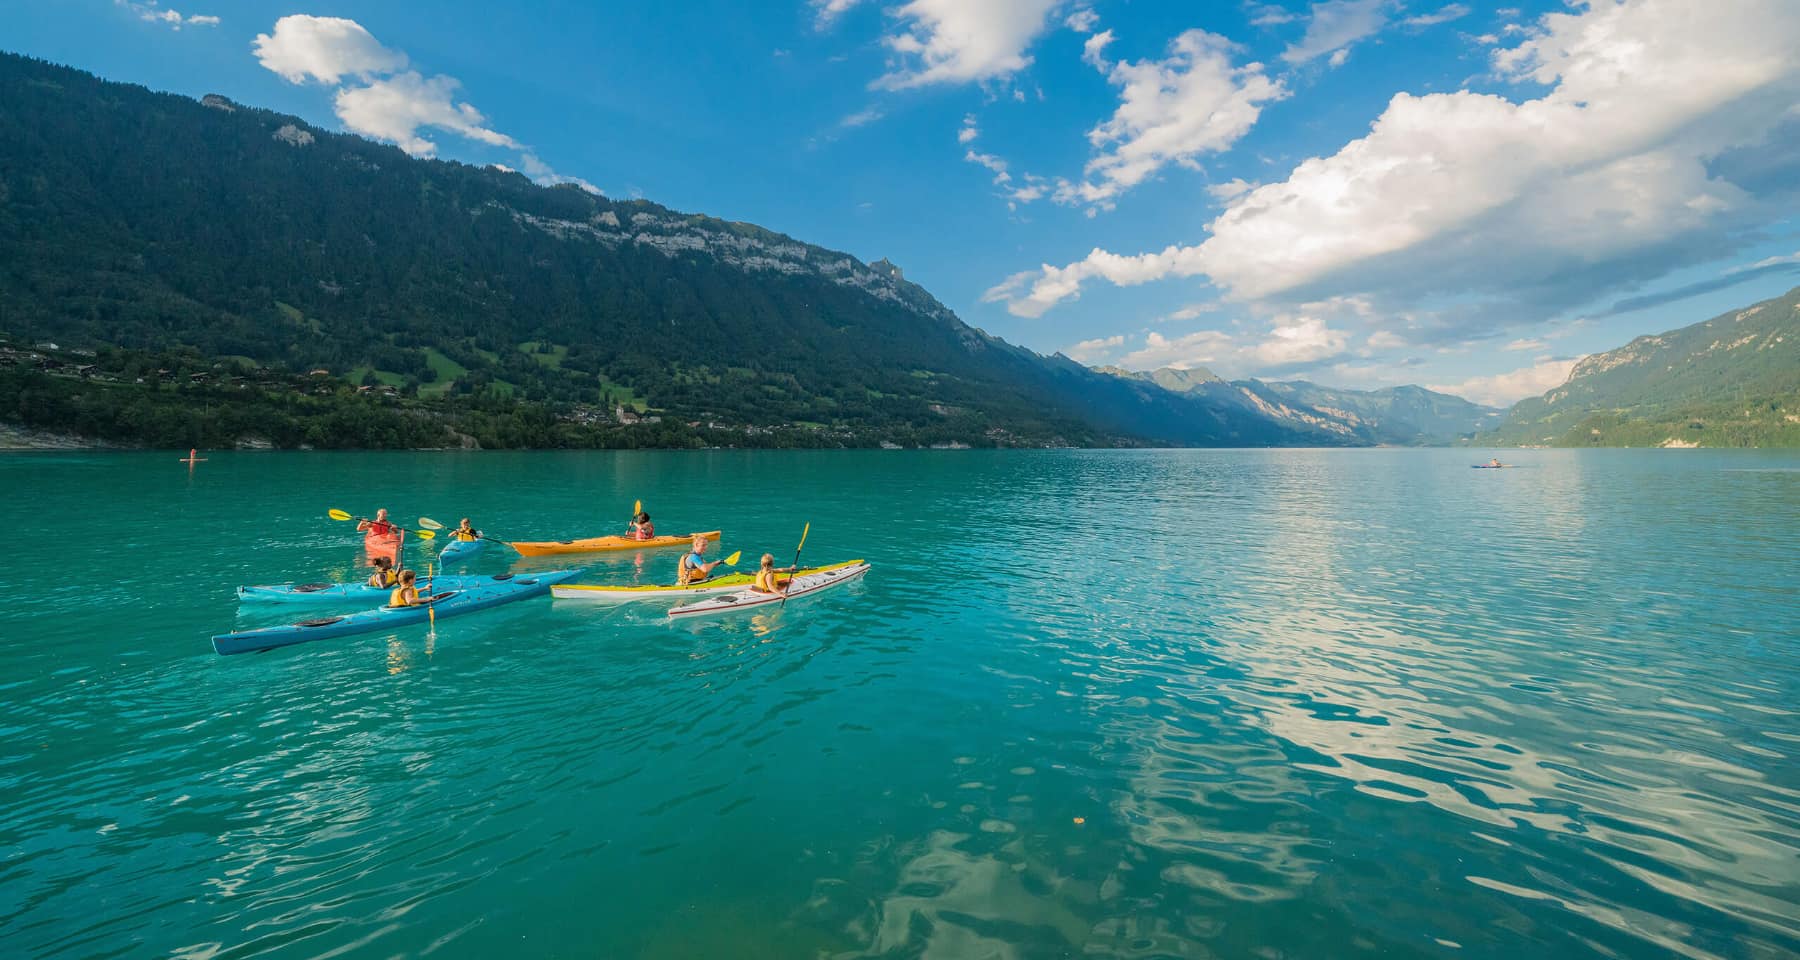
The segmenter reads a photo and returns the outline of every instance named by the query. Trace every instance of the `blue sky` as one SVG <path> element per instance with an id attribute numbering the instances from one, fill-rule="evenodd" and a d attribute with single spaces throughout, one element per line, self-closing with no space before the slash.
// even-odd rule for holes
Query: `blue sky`
<path id="1" fill-rule="evenodd" d="M 1555 386 L 1575 359 L 1800 285 L 1800 5 L 1787 0 L 1637 0 L 1568 4 L 1361 0 L 1263 4 L 1077 0 L 793 0 L 770 3 L 269 3 L 258 0 L 65 0 L 12 10 L 1 47 L 194 97 L 210 92 L 400 144 L 411 153 L 516 167 L 542 181 L 573 180 L 604 192 L 771 227 L 870 260 L 888 256 L 971 323 L 1034 349 L 1141 368 L 1206 365 L 1228 376 L 1301 377 L 1354 388 L 1416 381 L 1499 404 Z"/>

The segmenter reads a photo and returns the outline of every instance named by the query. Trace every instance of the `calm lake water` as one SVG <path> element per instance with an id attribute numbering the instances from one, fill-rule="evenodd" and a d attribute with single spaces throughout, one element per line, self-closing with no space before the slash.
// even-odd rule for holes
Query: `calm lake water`
<path id="1" fill-rule="evenodd" d="M 483 454 L 214 454 L 190 473 L 171 453 L 0 455 L 0 490 L 16 546 L 0 584 L 0 955 L 30 957 L 1281 957 L 1793 957 L 1800 946 L 1800 453 L 1523 450 L 1517 470 L 1470 471 L 1483 451 L 1346 451 Z M 813 522 L 805 560 L 870 559 L 868 578 L 766 615 L 669 624 L 659 608 L 607 609 L 542 598 L 438 624 L 227 659 L 211 652 L 211 633 L 297 618 L 237 608 L 236 584 L 359 577 L 359 539 L 326 509 L 459 519 L 515 540 L 617 533 L 638 498 L 664 533 L 723 527 L 726 549 L 790 559 L 804 522 Z M 679 551 L 587 559 L 587 582 L 662 582 L 671 577 Z M 474 571 L 553 568 L 492 550 Z"/>

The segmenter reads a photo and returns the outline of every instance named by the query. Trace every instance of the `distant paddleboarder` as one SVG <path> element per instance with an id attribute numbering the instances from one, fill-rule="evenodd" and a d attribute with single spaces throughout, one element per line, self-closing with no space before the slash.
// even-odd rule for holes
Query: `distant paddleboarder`
<path id="1" fill-rule="evenodd" d="M 198 458 L 197 453 L 197 448 L 191 448 L 190 453 L 188 458 L 184 458 L 180 461 L 191 465 L 200 462 L 205 462 L 205 458 Z"/>

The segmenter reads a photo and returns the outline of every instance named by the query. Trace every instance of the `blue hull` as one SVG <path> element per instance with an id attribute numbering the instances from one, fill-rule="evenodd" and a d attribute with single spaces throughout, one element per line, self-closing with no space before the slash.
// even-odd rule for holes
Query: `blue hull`
<path id="1" fill-rule="evenodd" d="M 292 624 L 213 636 L 212 642 L 216 652 L 225 655 L 253 652 L 313 641 L 391 629 L 425 621 L 434 608 L 438 620 L 548 593 L 551 585 L 573 579 L 579 571 L 555 571 L 452 592 L 429 605 L 398 608 L 382 607 L 338 617 L 326 617 Z"/>
<path id="2" fill-rule="evenodd" d="M 443 547 L 439 558 L 441 563 L 446 564 L 470 558 L 482 552 L 489 541 L 484 540 L 462 541 L 453 539 Z"/>

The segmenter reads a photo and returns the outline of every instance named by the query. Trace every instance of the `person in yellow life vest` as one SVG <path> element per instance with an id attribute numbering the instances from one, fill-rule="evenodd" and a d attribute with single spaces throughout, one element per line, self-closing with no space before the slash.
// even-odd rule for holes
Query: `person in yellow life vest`
<path id="1" fill-rule="evenodd" d="M 399 578 L 394 566 L 393 559 L 383 555 L 378 555 L 373 558 L 372 564 L 375 570 L 366 582 L 369 587 L 388 589 L 395 587 L 399 583 Z"/>
<path id="2" fill-rule="evenodd" d="M 796 572 L 798 568 L 794 566 L 779 568 L 774 567 L 774 556 L 766 553 L 761 558 L 759 570 L 756 574 L 752 589 L 758 592 L 768 594 L 779 594 L 785 592 L 791 582 L 791 577 L 784 580 L 778 575 L 784 573 L 791 574 Z"/>
<path id="3" fill-rule="evenodd" d="M 703 535 L 697 535 L 693 538 L 691 552 L 683 556 L 679 562 L 677 581 L 678 585 L 687 585 L 697 583 L 710 578 L 712 570 L 723 561 L 719 560 L 707 562 L 702 559 L 707 546 L 707 538 Z"/>
<path id="4" fill-rule="evenodd" d="M 469 518 L 461 518 L 460 526 L 452 533 L 452 537 L 459 541 L 470 542 L 480 539 L 480 532 L 473 527 Z"/>
<path id="5" fill-rule="evenodd" d="M 419 602 L 419 594 L 415 584 L 416 576 L 413 570 L 405 570 L 400 573 L 397 587 L 390 593 L 389 607 L 403 607 L 415 605 Z"/>

